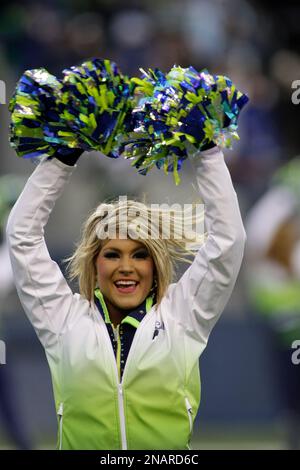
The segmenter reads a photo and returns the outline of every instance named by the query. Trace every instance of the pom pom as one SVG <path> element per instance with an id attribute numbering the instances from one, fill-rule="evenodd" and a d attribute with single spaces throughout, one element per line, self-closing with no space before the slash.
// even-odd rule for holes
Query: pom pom
<path id="1" fill-rule="evenodd" d="M 138 169 L 140 173 L 145 174 L 155 165 L 159 168 L 163 167 L 166 173 L 172 172 L 177 185 L 180 180 L 178 173 L 182 166 L 183 161 L 188 157 L 187 147 L 193 146 L 195 153 L 212 143 L 222 147 L 231 148 L 233 139 L 238 139 L 237 128 L 237 121 L 240 111 L 248 100 L 247 96 L 238 91 L 229 78 L 224 76 L 212 75 L 205 69 L 198 73 L 193 67 L 185 68 L 175 66 L 165 75 L 158 69 L 146 71 L 141 70 L 143 74 L 142 78 L 132 78 L 132 82 L 136 84 L 135 94 L 136 98 L 136 104 L 133 110 L 127 136 L 123 136 L 120 148 L 125 158 L 136 158 L 132 164 Z"/>
<path id="2" fill-rule="evenodd" d="M 63 156 L 71 154 L 75 149 L 88 150 L 98 150 L 107 155 L 116 158 L 119 154 L 113 151 L 118 138 L 124 131 L 125 119 L 132 104 L 131 91 L 135 86 L 127 77 L 122 75 L 115 63 L 102 59 L 93 59 L 76 66 L 63 70 L 63 78 L 59 80 L 44 69 L 30 70 L 25 72 L 18 83 L 9 108 L 12 113 L 11 134 L 10 141 L 19 156 L 26 158 L 37 158 L 46 155 L 52 156 L 60 154 Z"/>
<path id="3" fill-rule="evenodd" d="M 56 97 L 61 87 L 60 82 L 44 68 L 25 71 L 17 84 L 15 92 L 9 104 L 9 109 L 12 114 L 10 128 L 10 143 L 20 157 L 36 159 L 45 155 L 53 155 L 59 142 L 56 136 L 57 129 L 60 125 L 58 111 L 56 107 Z"/>
<path id="4" fill-rule="evenodd" d="M 115 63 L 108 60 L 95 58 L 64 70 L 62 79 L 58 79 L 43 69 L 30 70 L 25 72 L 18 83 L 9 108 L 12 113 L 11 132 L 10 141 L 19 156 L 27 158 L 36 158 L 46 155 L 68 155 L 76 149 L 87 150 L 97 150 L 116 159 L 122 152 L 124 157 L 134 159 L 132 165 L 138 169 L 139 173 L 146 174 L 154 166 L 164 169 L 166 173 L 173 172 L 176 185 L 180 181 L 178 173 L 192 148 L 196 152 L 207 147 L 213 143 L 221 147 L 231 147 L 233 139 L 237 139 L 237 120 L 240 111 L 248 99 L 245 95 L 238 91 L 227 77 L 211 75 L 205 70 L 198 72 L 192 67 L 185 69 L 174 66 L 166 76 L 159 70 L 144 72 L 142 78 L 130 78 L 123 76 Z"/>
<path id="5" fill-rule="evenodd" d="M 114 150 L 118 136 L 124 132 L 124 121 L 131 104 L 131 91 L 134 87 L 127 76 L 123 76 L 116 64 L 108 60 L 94 58 L 79 65 L 63 71 L 64 76 L 63 81 L 62 94 L 58 103 L 60 117 L 68 129 L 67 131 L 59 131 L 59 135 L 66 146 L 74 148 L 80 148 L 84 150 L 97 150 L 111 157 L 118 157 Z"/>

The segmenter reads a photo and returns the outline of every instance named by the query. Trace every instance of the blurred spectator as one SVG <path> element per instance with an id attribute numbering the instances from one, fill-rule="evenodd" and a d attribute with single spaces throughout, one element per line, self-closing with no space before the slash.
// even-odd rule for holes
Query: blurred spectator
<path id="1" fill-rule="evenodd" d="M 274 359 L 284 406 L 283 413 L 287 444 L 289 449 L 300 449 L 300 371 L 298 366 L 292 363 L 292 342 L 300 339 L 300 192 L 299 188 L 300 170 L 300 157 L 283 166 L 275 175 L 273 184 L 269 189 L 256 203 L 249 213 L 247 218 L 246 229 L 248 242 L 246 264 L 248 276 L 250 300 L 255 311 L 263 316 L 268 323 L 274 337 Z"/>
<path id="2" fill-rule="evenodd" d="M 5 223 L 9 212 L 24 184 L 23 178 L 13 175 L 5 175 L 0 178 L 0 333 L 1 331 L 1 311 L 8 295 L 14 289 L 14 283 L 8 250 L 6 243 L 4 234 L 5 230 Z M 0 366 L 0 413 L 3 419 L 4 429 L 13 446 L 23 450 L 30 449 L 31 445 L 21 422 L 18 411 L 18 403 L 14 392 L 13 381 L 9 372 L 9 364 Z"/>
<path id="3" fill-rule="evenodd" d="M 67 21 L 66 21 L 64 33 L 64 43 L 69 51 L 70 52 L 69 61 L 73 60 L 75 63 L 80 60 L 84 60 L 93 57 L 100 57 L 105 49 L 105 37 L 102 16 L 96 12 L 86 12 L 76 15 Z"/>
<path id="4" fill-rule="evenodd" d="M 152 42 L 155 32 L 155 26 L 152 18 L 146 10 L 139 8 L 133 8 L 127 7 L 126 9 L 116 10 L 111 17 L 109 25 L 110 49 L 110 55 L 120 66 L 127 74 L 132 75 L 139 73 L 139 67 L 150 67 L 152 55 L 151 57 Z"/>

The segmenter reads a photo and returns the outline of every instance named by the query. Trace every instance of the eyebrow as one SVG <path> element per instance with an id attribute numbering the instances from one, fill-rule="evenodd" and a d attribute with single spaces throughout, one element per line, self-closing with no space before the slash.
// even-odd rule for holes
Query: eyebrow
<path id="1" fill-rule="evenodd" d="M 121 253 L 121 250 L 115 247 L 110 247 L 106 248 L 103 248 L 103 253 L 110 250 L 114 251 L 118 251 L 116 252 Z M 141 246 L 141 247 L 136 248 L 131 251 L 131 252 L 135 252 L 141 250 L 143 250 L 147 252 L 148 254 L 148 251 L 146 247 Z"/>

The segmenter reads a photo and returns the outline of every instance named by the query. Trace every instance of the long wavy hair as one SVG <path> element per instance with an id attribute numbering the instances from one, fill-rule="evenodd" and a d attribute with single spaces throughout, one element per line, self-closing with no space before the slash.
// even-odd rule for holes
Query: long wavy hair
<path id="1" fill-rule="evenodd" d="M 97 286 L 97 279 L 96 260 L 100 250 L 108 240 L 116 238 L 121 233 L 127 237 L 141 242 L 147 249 L 154 262 L 155 270 L 155 282 L 150 291 L 155 300 L 154 304 L 158 307 L 170 283 L 174 281 L 176 270 L 177 262 L 185 262 L 191 264 L 196 252 L 203 243 L 205 237 L 204 230 L 188 232 L 182 229 L 182 216 L 187 227 L 203 225 L 204 212 L 201 204 L 201 211 L 196 203 L 183 206 L 190 208 L 184 212 L 175 203 L 170 207 L 165 204 L 147 204 L 145 194 L 143 200 L 132 199 L 122 196 L 100 204 L 89 215 L 81 230 L 81 238 L 73 254 L 64 260 L 67 264 L 67 273 L 70 280 L 78 279 L 80 294 L 92 303 L 94 296 L 94 291 Z M 109 237 L 109 231 L 113 227 L 114 234 Z"/>

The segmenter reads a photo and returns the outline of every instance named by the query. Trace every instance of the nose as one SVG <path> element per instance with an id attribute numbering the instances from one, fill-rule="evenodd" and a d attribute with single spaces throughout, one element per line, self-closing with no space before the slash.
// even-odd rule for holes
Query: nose
<path id="1" fill-rule="evenodd" d="M 118 270 L 121 273 L 132 273 L 134 269 L 133 270 L 133 266 L 131 258 L 126 256 L 122 256 L 124 257 L 121 257 Z"/>

